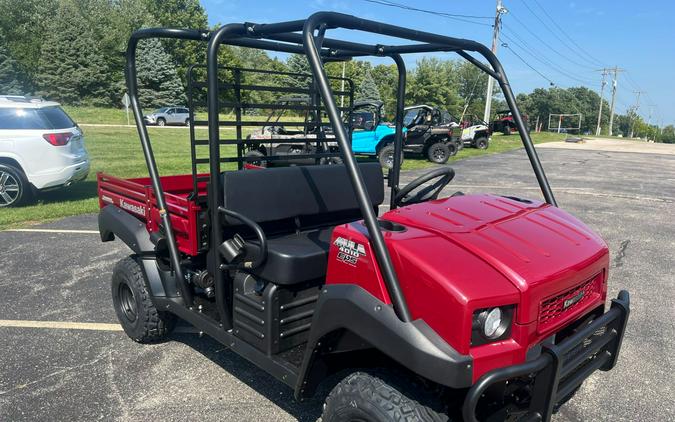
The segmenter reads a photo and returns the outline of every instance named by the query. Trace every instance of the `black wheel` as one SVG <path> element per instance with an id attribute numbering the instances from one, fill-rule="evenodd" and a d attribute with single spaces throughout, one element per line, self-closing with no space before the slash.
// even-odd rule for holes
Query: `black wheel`
<path id="1" fill-rule="evenodd" d="M 249 150 L 245 155 L 245 157 L 249 157 L 256 158 L 256 160 L 247 161 L 247 163 L 257 166 L 262 167 L 267 167 L 267 161 L 263 159 L 266 155 L 264 153 L 258 150 Z"/>
<path id="2" fill-rule="evenodd" d="M 488 148 L 489 146 L 489 142 L 488 138 L 484 137 L 481 137 L 475 140 L 475 147 L 479 149 L 484 150 Z"/>
<path id="3" fill-rule="evenodd" d="M 130 256 L 119 261 L 113 270 L 112 283 L 112 289 L 113 305 L 119 321 L 126 334 L 135 341 L 141 343 L 149 343 L 161 341 L 170 333 L 175 325 L 175 315 L 158 311 L 153 304 L 147 291 L 144 276 L 141 268 L 137 261 Z"/>
<path id="4" fill-rule="evenodd" d="M 504 124 L 502 128 L 502 131 L 503 135 L 507 136 L 511 135 L 511 129 L 510 125 L 506 124 Z"/>
<path id="5" fill-rule="evenodd" d="M 163 118 L 158 118 L 157 120 L 157 124 L 158 126 L 162 126 L 162 127 L 166 125 L 166 120 Z"/>
<path id="6" fill-rule="evenodd" d="M 185 121 L 185 126 L 188 127 L 190 126 L 190 121 L 191 120 L 187 119 Z"/>
<path id="7" fill-rule="evenodd" d="M 7 207 L 19 205 L 26 202 L 30 197 L 30 190 L 29 185 L 22 171 L 10 165 L 0 164 L 0 207 Z"/>
<path id="8" fill-rule="evenodd" d="M 335 386 L 326 399 L 322 416 L 322 422 L 362 421 L 364 422 L 415 421 L 435 422 L 450 421 L 445 404 L 421 385 L 415 385 L 416 381 L 405 377 L 384 373 L 380 374 L 376 373 L 356 372 L 345 378 Z"/>
<path id="9" fill-rule="evenodd" d="M 379 151 L 377 155 L 379 161 L 381 166 L 385 168 L 393 168 L 394 162 L 394 145 L 389 144 L 382 147 Z M 404 157 L 403 152 L 401 152 L 400 162 L 403 163 Z"/>
<path id="10" fill-rule="evenodd" d="M 450 146 L 442 142 L 438 142 L 429 146 L 427 150 L 427 157 L 429 161 L 439 164 L 443 164 L 447 162 L 450 156 L 456 154 L 456 148 L 452 147 L 454 153 L 451 153 Z"/>

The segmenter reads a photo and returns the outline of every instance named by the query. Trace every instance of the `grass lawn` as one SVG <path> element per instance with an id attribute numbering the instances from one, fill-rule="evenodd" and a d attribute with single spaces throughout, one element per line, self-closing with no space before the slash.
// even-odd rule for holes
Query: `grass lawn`
<path id="1" fill-rule="evenodd" d="M 41 193 L 36 204 L 15 208 L 0 209 L 0 230 L 80 214 L 98 212 L 98 203 L 96 185 L 96 172 L 100 171 L 123 177 L 134 177 L 147 176 L 147 171 L 141 148 L 135 128 L 119 127 L 84 127 L 86 144 L 91 160 L 91 171 L 87 180 L 64 189 Z M 190 173 L 190 155 L 188 131 L 181 128 L 157 128 L 150 127 L 149 132 L 161 175 Z M 483 151 L 465 147 L 452 161 L 468 157 L 506 151 L 520 147 L 520 137 L 495 135 L 488 150 Z M 402 170 L 431 167 L 433 164 L 420 157 L 406 157 Z M 564 139 L 564 135 L 545 133 L 531 135 L 536 143 L 547 142 Z M 198 156 L 205 157 L 208 152 L 205 148 Z M 86 120 L 77 118 L 81 123 Z M 223 153 L 228 154 L 224 146 Z M 235 153 L 232 149 L 229 156 Z M 109 117 L 115 116 L 110 112 Z"/>

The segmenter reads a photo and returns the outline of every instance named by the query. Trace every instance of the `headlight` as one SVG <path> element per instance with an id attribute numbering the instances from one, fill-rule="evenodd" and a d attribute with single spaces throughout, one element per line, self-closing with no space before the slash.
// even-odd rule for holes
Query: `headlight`
<path id="1" fill-rule="evenodd" d="M 502 307 L 498 307 L 483 309 L 476 311 L 473 316 L 471 345 L 475 346 L 506 338 L 510 335 L 510 331 L 512 320 L 514 306 L 506 306 Z"/>
<path id="2" fill-rule="evenodd" d="M 485 317 L 482 328 L 485 336 L 490 339 L 494 338 L 499 337 L 499 331 L 504 328 L 503 325 L 502 313 L 500 308 L 494 308 L 489 311 Z"/>

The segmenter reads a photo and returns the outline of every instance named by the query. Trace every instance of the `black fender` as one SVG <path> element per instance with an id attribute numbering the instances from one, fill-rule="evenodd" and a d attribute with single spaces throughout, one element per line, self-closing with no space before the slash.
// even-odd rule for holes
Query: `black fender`
<path id="1" fill-rule="evenodd" d="M 156 248 L 144 223 L 127 212 L 114 205 L 106 205 L 99 213 L 98 220 L 100 237 L 103 242 L 113 241 L 117 237 L 132 250 L 142 268 L 151 297 L 177 296 L 176 282 L 173 277 L 171 271 L 163 270 L 159 267 L 157 259 Z"/>
<path id="2" fill-rule="evenodd" d="M 112 241 L 117 237 L 128 246 L 136 254 L 140 255 L 155 254 L 155 246 L 151 241 L 150 236 L 144 223 L 127 212 L 114 205 L 106 205 L 100 212 L 98 217 L 99 233 L 103 242 Z"/>
<path id="3" fill-rule="evenodd" d="M 333 334 L 348 332 L 351 337 L 355 336 L 366 347 L 376 349 L 410 371 L 438 384 L 454 388 L 467 388 L 472 385 L 473 369 L 473 360 L 471 356 L 461 354 L 455 350 L 421 319 L 406 323 L 400 320 L 390 305 L 386 305 L 359 286 L 350 284 L 324 285 L 315 310 L 304 358 L 300 368 L 295 389 L 295 396 L 299 400 L 313 395 L 319 383 L 331 373 L 328 361 L 325 357 L 340 351 Z M 354 361 L 354 367 L 358 367 L 359 363 Z"/>
<path id="4" fill-rule="evenodd" d="M 378 141 L 378 142 L 375 149 L 377 154 L 378 152 L 379 154 L 380 149 L 389 144 L 394 142 L 395 140 L 395 135 L 393 134 L 388 134 Z"/>

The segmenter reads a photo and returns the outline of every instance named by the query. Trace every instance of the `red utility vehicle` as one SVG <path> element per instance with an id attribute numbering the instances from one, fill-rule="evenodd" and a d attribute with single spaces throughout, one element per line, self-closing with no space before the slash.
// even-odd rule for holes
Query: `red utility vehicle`
<path id="1" fill-rule="evenodd" d="M 127 51 L 127 84 L 150 177 L 126 180 L 99 173 L 100 229 L 102 240 L 122 239 L 134 253 L 115 267 L 112 280 L 113 306 L 126 333 L 138 343 L 164 340 L 177 318 L 182 318 L 294 389 L 297 400 L 312 396 L 321 382 L 337 382 L 325 401 L 323 421 L 362 420 L 546 420 L 597 370 L 608 371 L 616 364 L 629 313 L 629 295 L 624 291 L 605 309 L 609 263 L 608 246 L 592 230 L 557 206 L 499 61 L 481 44 L 324 11 L 305 20 L 272 24 L 228 24 L 213 32 L 170 29 L 147 29 L 134 32 Z M 439 196 L 455 175 L 451 167 L 439 167 L 399 189 L 406 71 L 400 54 L 452 50 L 495 78 L 501 86 L 546 201 L 486 194 Z M 322 100 L 309 106 L 328 115 L 345 164 L 263 168 L 252 168 L 245 163 L 256 160 L 243 154 L 242 127 L 255 123 L 242 121 L 242 86 L 219 77 L 218 48 L 224 44 L 306 54 L 315 80 L 306 89 L 246 84 L 249 90 L 291 93 L 301 90 Z M 207 81 L 191 81 L 190 86 L 206 88 L 208 121 L 191 119 L 192 175 L 159 176 L 137 96 L 135 53 L 138 40 L 155 37 L 208 41 Z M 370 55 L 391 57 L 399 71 L 394 164 L 387 181 L 391 190 L 390 211 L 377 214 L 385 199 L 385 180 L 379 163 L 357 163 L 350 152 L 349 135 L 322 63 Z M 404 45 L 368 45 L 327 38 L 326 29 L 345 28 L 414 41 Z M 237 157 L 221 157 L 221 145 L 237 144 Z M 220 110 L 234 106 L 236 121 L 220 121 Z M 208 124 L 208 140 L 195 139 L 195 125 Z M 221 139 L 220 126 L 235 126 L 236 139 Z M 209 159 L 199 158 L 196 146 L 208 146 Z M 480 53 L 490 64 L 489 68 L 468 52 Z M 198 108 L 193 99 L 204 97 L 190 92 L 190 110 Z M 237 163 L 237 169 L 220 168 L 226 162 Z M 208 173 L 199 172 L 198 164 L 208 164 Z M 318 163 L 329 153 L 311 155 Z M 238 91 L 227 101 L 228 87 Z"/>
<path id="2" fill-rule="evenodd" d="M 513 133 L 517 133 L 518 129 L 511 110 L 501 110 L 496 113 L 496 119 L 492 122 L 491 127 L 491 131 L 494 133 L 500 132 L 504 135 L 510 135 Z M 522 115 L 522 118 L 529 133 L 528 119 L 528 115 Z"/>

